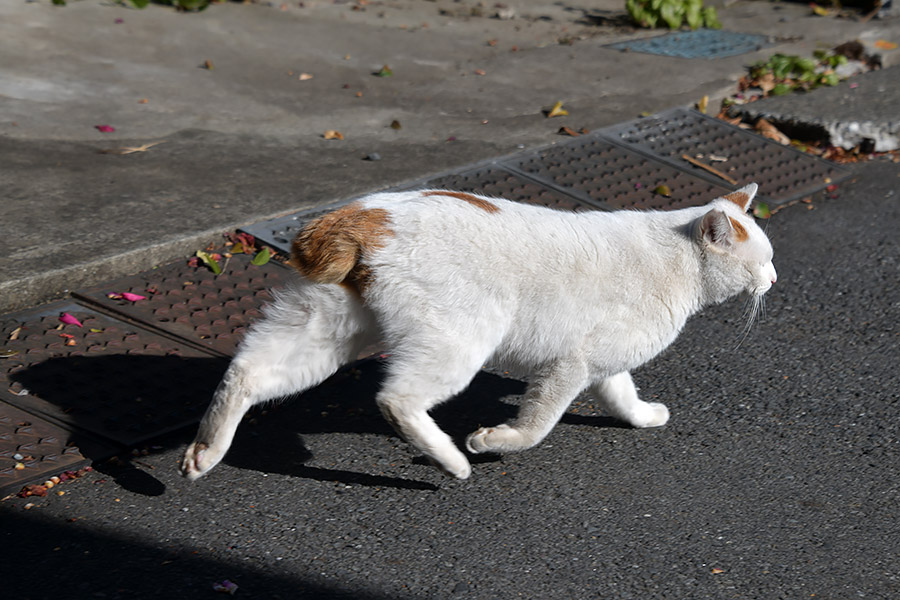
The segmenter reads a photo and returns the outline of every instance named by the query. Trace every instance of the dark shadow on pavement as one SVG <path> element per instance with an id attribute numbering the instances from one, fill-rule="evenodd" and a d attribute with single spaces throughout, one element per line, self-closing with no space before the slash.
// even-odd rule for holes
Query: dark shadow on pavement
<path id="1" fill-rule="evenodd" d="M 0 540 L 0 563 L 7 565 L 9 574 L 3 581 L 3 597 L 24 600 L 37 600 L 63 598 L 98 598 L 130 600 L 170 598 L 200 598 L 222 596 L 213 592 L 213 584 L 227 579 L 239 585 L 238 597 L 275 599 L 310 600 L 330 599 L 387 600 L 389 596 L 358 589 L 341 588 L 286 575 L 251 568 L 237 557 L 231 562 L 194 553 L 195 548 L 164 545 L 163 541 L 130 539 L 107 535 L 77 521 L 63 522 L 19 512 L 13 515 L 9 508 L 2 507 L 0 517 L 4 524 Z"/>

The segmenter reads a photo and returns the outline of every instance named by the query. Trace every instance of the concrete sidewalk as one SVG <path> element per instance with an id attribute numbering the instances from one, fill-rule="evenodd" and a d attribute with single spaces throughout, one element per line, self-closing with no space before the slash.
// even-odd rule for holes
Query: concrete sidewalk
<path id="1" fill-rule="evenodd" d="M 584 20 L 585 10 L 547 1 L 517 1 L 513 20 L 492 19 L 493 11 L 467 2 L 306 3 L 217 5 L 200 14 L 183 14 L 156 5 L 136 11 L 96 0 L 86 0 L 58 8 L 47 2 L 3 2 L 0 13 L 0 312 L 63 296 L 67 290 L 152 267 L 189 254 L 236 226 L 394 185 L 490 157 L 553 143 L 561 126 L 593 129 L 673 106 L 691 105 L 706 94 L 715 100 L 732 92 L 746 65 L 777 51 L 809 56 L 813 49 L 859 38 L 871 46 L 877 39 L 900 40 L 898 20 L 859 22 L 811 16 L 807 6 L 739 2 L 719 11 L 725 29 L 775 36 L 775 45 L 757 52 L 715 60 L 670 58 L 609 49 L 609 43 L 654 33 Z M 590 4 L 590 12 L 622 13 L 621 2 L 608 0 Z M 541 110 L 563 100 L 570 116 L 546 120 Z M 155 143 L 141 152 L 122 154 L 101 152 Z M 340 130 L 345 140 L 324 140 L 326 130 Z M 886 66 L 896 61 L 896 52 L 883 52 Z M 389 64 L 392 77 L 373 75 Z M 97 125 L 112 125 L 116 132 L 101 133 Z M 363 160 L 374 152 L 381 160 Z"/>

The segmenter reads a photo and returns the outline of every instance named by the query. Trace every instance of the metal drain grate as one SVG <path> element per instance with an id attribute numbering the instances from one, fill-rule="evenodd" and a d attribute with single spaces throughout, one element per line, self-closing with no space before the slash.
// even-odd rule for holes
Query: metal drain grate
<path id="1" fill-rule="evenodd" d="M 66 470 L 74 470 L 91 463 L 81 453 L 78 447 L 66 445 L 72 433 L 0 401 L 0 497 L 16 492 L 26 485 L 33 483 L 39 483 Z"/>
<path id="2" fill-rule="evenodd" d="M 438 177 L 428 181 L 417 188 L 442 188 L 500 197 L 515 201 L 540 205 L 557 209 L 577 211 L 586 210 L 595 210 L 594 206 L 587 204 L 567 195 L 530 181 L 503 169 L 495 167 L 486 167 Z"/>
<path id="3" fill-rule="evenodd" d="M 130 445 L 198 421 L 227 365 L 227 360 L 113 319 L 70 302 L 59 302 L 33 310 L 5 316 L 1 331 L 6 349 L 17 353 L 0 363 L 0 394 L 6 402 L 32 413 L 45 415 L 56 422 L 92 433 L 121 444 Z M 58 316 L 66 312 L 79 320 L 82 326 L 61 323 Z"/>
<path id="4" fill-rule="evenodd" d="M 544 149 L 535 153 L 507 160 L 504 164 L 555 187 L 564 189 L 606 208 L 672 209 L 704 204 L 731 190 L 678 170 L 670 166 L 617 146 L 602 138 L 593 135 L 578 138 L 573 142 Z M 661 185 L 669 188 L 670 196 L 664 196 L 656 191 Z"/>
<path id="5" fill-rule="evenodd" d="M 302 211 L 297 213 L 242 227 L 239 229 L 252 235 L 262 242 L 289 255 L 291 248 L 291 243 L 304 224 L 318 217 L 350 203 L 349 201 Z"/>
<path id="6" fill-rule="evenodd" d="M 255 319 L 261 316 L 260 307 L 271 299 L 268 289 L 281 286 L 291 275 L 291 271 L 273 262 L 260 266 L 251 265 L 249 256 L 241 254 L 227 260 L 220 275 L 215 275 L 205 267 L 193 268 L 183 261 L 86 290 L 77 291 L 73 295 L 145 324 L 197 342 L 225 354 L 232 355 L 247 326 Z M 145 296 L 145 300 L 133 302 L 108 298 L 109 293 L 121 294 L 129 292 Z"/>
<path id="7" fill-rule="evenodd" d="M 681 158 L 682 154 L 707 160 L 711 154 L 727 158 L 726 162 L 715 163 L 715 167 L 736 180 L 739 186 L 754 181 L 760 185 L 760 195 L 778 204 L 813 193 L 832 183 L 850 177 L 849 170 L 776 143 L 713 118 L 686 109 L 674 109 L 645 118 L 603 129 L 598 133 L 630 148 L 657 156 L 677 168 L 694 170 L 697 176 L 726 185 L 724 181 L 698 168 L 693 167 Z"/>
<path id="8" fill-rule="evenodd" d="M 772 45 L 767 36 L 717 30 L 700 29 L 689 32 L 676 32 L 654 37 L 617 43 L 608 46 L 615 49 L 682 58 L 702 58 L 709 59 L 727 57 L 753 52 Z"/>

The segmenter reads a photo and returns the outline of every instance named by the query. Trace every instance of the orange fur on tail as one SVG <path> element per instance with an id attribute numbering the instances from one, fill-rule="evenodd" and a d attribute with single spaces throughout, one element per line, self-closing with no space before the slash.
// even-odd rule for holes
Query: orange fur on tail
<path id="1" fill-rule="evenodd" d="M 360 203 L 353 203 L 316 219 L 307 224 L 293 241 L 291 265 L 307 278 L 318 283 L 342 284 L 362 293 L 372 280 L 373 276 L 370 270 L 360 262 L 368 252 L 383 247 L 383 237 L 394 235 L 389 226 L 390 221 L 388 212 L 383 209 L 365 209 Z"/>

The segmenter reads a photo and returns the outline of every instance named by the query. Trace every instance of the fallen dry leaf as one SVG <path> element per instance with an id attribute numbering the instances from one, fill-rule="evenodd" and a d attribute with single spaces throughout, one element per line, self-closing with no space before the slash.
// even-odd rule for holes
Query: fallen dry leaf
<path id="1" fill-rule="evenodd" d="M 16 328 L 10 333 L 8 340 L 12 341 L 17 340 L 19 335 L 22 331 L 22 327 L 20 326 Z"/>
<path id="2" fill-rule="evenodd" d="M 213 70 L 214 68 L 212 61 L 207 59 L 204 62 L 201 66 L 205 69 L 209 70 Z"/>
<path id="3" fill-rule="evenodd" d="M 485 71 L 482 69 L 475 69 L 474 72 L 474 74 L 481 76 L 482 76 L 486 75 L 486 71 Z"/>
<path id="4" fill-rule="evenodd" d="M 702 113 L 706 115 L 709 99 L 709 95 L 704 95 L 697 104 L 697 110 Z"/>
<path id="5" fill-rule="evenodd" d="M 136 147 L 124 147 L 106 150 L 101 150 L 101 153 L 123 155 L 140 152 L 144 152 L 154 146 L 164 143 L 165 140 L 149 143 Z"/>
<path id="6" fill-rule="evenodd" d="M 397 120 L 393 120 L 389 126 L 393 129 L 398 130 L 402 128 L 401 123 Z"/>
<path id="7" fill-rule="evenodd" d="M 573 137 L 577 137 L 581 134 L 567 126 L 562 126 L 558 131 L 559 134 L 572 136 Z"/>
<path id="8" fill-rule="evenodd" d="M 898 44 L 893 42 L 888 41 L 883 39 L 878 39 L 874 44 L 875 47 L 882 50 L 893 50 L 898 48 Z"/>
<path id="9" fill-rule="evenodd" d="M 783 145 L 790 145 L 790 138 L 779 130 L 773 125 L 761 117 L 755 124 L 755 129 L 764 137 Z"/>
<path id="10" fill-rule="evenodd" d="M 323 136 L 325 140 L 332 140 L 334 139 L 339 140 L 343 140 L 344 138 L 343 134 L 336 130 L 327 130 Z"/>
<path id="11" fill-rule="evenodd" d="M 306 81 L 312 79 L 313 79 L 314 75 L 309 73 L 301 73 L 298 78 L 301 81 Z"/>
<path id="12" fill-rule="evenodd" d="M 559 116 L 566 116 L 569 114 L 568 111 L 562 108 L 564 102 L 560 101 L 557 101 L 550 110 L 546 112 L 546 117 L 549 118 Z"/>

